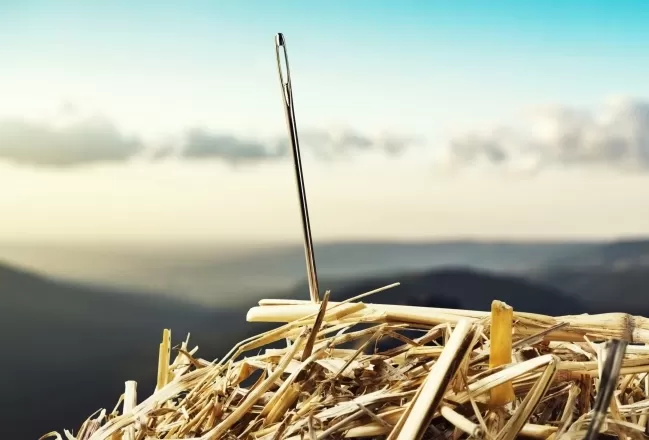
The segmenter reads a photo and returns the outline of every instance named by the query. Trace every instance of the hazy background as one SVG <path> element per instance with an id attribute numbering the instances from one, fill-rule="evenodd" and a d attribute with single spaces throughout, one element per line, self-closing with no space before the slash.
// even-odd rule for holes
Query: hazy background
<path id="1" fill-rule="evenodd" d="M 282 31 L 287 39 L 321 288 L 339 299 L 400 280 L 402 286 L 373 300 L 434 306 L 486 309 L 495 297 L 521 310 L 552 314 L 617 311 L 649 315 L 646 294 L 649 269 L 649 36 L 645 31 L 649 8 L 644 2 L 463 2 L 293 1 L 77 2 L 0 2 L 0 333 L 4 342 L 0 355 L 0 417 L 5 435 L 33 440 L 49 430 L 74 429 L 99 407 L 113 408 L 127 379 L 137 380 L 142 399 L 153 390 L 161 329 L 170 327 L 176 344 L 190 331 L 204 358 L 215 359 L 244 337 L 265 327 L 245 323 L 245 311 L 262 297 L 307 297 L 298 205 L 275 61 L 274 34 Z"/>

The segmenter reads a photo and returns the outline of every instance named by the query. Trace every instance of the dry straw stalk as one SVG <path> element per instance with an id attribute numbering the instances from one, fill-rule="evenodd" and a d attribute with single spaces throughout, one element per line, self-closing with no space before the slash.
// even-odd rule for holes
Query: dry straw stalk
<path id="1" fill-rule="evenodd" d="M 605 433 L 624 439 L 644 438 L 649 418 L 649 325 L 647 319 L 623 314 L 585 315 L 554 317 L 518 312 L 497 301 L 490 312 L 369 304 L 358 301 L 372 292 L 341 303 L 330 301 L 327 293 L 320 304 L 289 300 L 263 300 L 248 313 L 248 320 L 285 323 L 272 330 L 242 342 L 217 363 L 200 359 L 184 340 L 171 363 L 171 333 L 165 330 L 160 348 L 157 388 L 146 400 L 137 395 L 135 382 L 127 382 L 124 394 L 113 411 L 100 410 L 83 423 L 78 432 L 48 433 L 42 439 L 108 440 L 183 439 L 208 440 L 241 438 L 254 440 L 346 438 L 441 439 L 481 438 L 508 440 L 521 436 L 538 439 L 582 439 L 594 415 L 592 408 L 599 391 L 604 341 L 615 337 L 629 342 L 615 384 L 614 397 L 600 429 Z M 381 349 L 386 339 L 397 343 L 392 348 Z M 287 347 L 268 346 L 286 340 Z"/>

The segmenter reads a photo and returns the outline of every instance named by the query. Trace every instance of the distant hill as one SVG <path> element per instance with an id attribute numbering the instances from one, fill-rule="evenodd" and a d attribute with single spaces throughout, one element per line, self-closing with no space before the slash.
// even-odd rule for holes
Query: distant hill
<path id="1" fill-rule="evenodd" d="M 0 257 L 17 267 L 30 268 L 57 278 L 124 289 L 133 292 L 141 290 L 168 293 L 210 306 L 219 306 L 251 301 L 269 291 L 287 290 L 302 280 L 305 272 L 304 253 L 302 245 L 266 246 L 233 248 L 216 245 L 190 246 L 166 245 L 131 246 L 103 245 L 4 245 L 0 246 Z M 538 267 L 544 267 L 563 257 L 595 251 L 606 243 L 562 242 L 521 242 L 461 240 L 423 243 L 358 241 L 322 243 L 316 239 L 315 248 L 318 272 L 321 277 L 339 279 L 383 276 L 387 274 L 426 271 L 434 268 L 461 267 L 504 273 L 522 273 Z"/>
<path id="2" fill-rule="evenodd" d="M 0 334 L 5 336 L 2 354 L 3 372 L 0 382 L 4 395 L 14 403 L 0 412 L 5 434 L 17 438 L 35 438 L 52 429 L 75 428 L 95 409 L 114 405 L 125 380 L 136 380 L 143 396 L 152 391 L 156 374 L 158 344 L 163 328 L 171 328 L 176 343 L 190 332 L 202 355 L 207 358 L 221 356 L 243 338 L 266 329 L 270 325 L 245 323 L 245 313 L 252 302 L 238 308 L 222 309 L 200 307 L 158 296 L 119 292 L 54 281 L 46 277 L 0 265 Z M 579 303 L 561 295 L 557 289 L 535 286 L 521 279 L 461 269 L 445 270 L 332 282 L 334 299 L 341 300 L 398 280 L 403 284 L 396 289 L 375 295 L 371 301 L 438 307 L 488 309 L 492 298 L 503 299 L 518 309 L 548 313 L 580 312 Z M 304 286 L 266 296 L 305 298 L 307 290 Z"/>
<path id="3" fill-rule="evenodd" d="M 0 265 L 0 332 L 2 339 L 0 387 L 3 397 L 0 421 L 5 438 L 35 439 L 52 429 L 77 428 L 86 417 L 100 407 L 113 407 L 123 390 L 125 380 L 136 380 L 143 396 L 151 393 L 155 385 L 158 345 L 164 328 L 172 328 L 173 342 L 178 343 L 191 331 L 191 339 L 206 357 L 224 353 L 231 348 L 233 341 L 260 330 L 255 326 L 244 326 L 245 310 L 207 310 L 177 301 L 152 296 L 97 289 L 52 281 L 41 276 Z"/>
<path id="4" fill-rule="evenodd" d="M 363 300 L 369 303 L 385 303 L 390 304 L 489 311 L 493 300 L 497 299 L 506 302 L 516 310 L 551 315 L 579 314 L 588 311 L 586 304 L 554 287 L 532 282 L 520 277 L 461 268 L 448 268 L 379 277 L 370 277 L 357 280 L 322 280 L 321 290 L 331 290 L 332 300 L 341 300 L 391 284 L 398 281 L 400 285 L 373 295 Z M 308 299 L 308 285 L 304 283 L 289 295 L 295 299 Z M 399 344 L 395 339 L 382 340 L 380 345 L 383 350 Z M 420 334 L 410 333 L 410 337 L 416 337 Z"/>
<path id="5" fill-rule="evenodd" d="M 640 239 L 635 241 L 627 240 L 601 244 L 597 246 L 584 248 L 577 248 L 572 250 L 568 255 L 550 260 L 545 265 L 547 269 L 559 269 L 568 267 L 575 268 L 604 268 L 610 270 L 637 268 L 649 268 L 649 239 Z"/>
<path id="6" fill-rule="evenodd" d="M 649 316 L 649 303 L 646 298 L 649 287 L 649 266 L 625 267 L 610 268 L 605 266 L 603 267 L 568 267 L 551 269 L 544 272 L 532 274 L 529 278 L 557 288 L 586 304 L 590 313 L 617 312 L 623 312 L 638 315 Z"/>
<path id="7" fill-rule="evenodd" d="M 494 299 L 505 301 L 517 310 L 552 315 L 584 313 L 588 308 L 583 302 L 555 287 L 531 281 L 519 276 L 506 275 L 462 268 L 447 268 L 389 276 L 362 278 L 358 280 L 330 280 L 321 282 L 321 290 L 331 290 L 332 300 L 340 300 L 390 284 L 398 281 L 401 285 L 376 294 L 363 301 L 370 302 L 433 307 L 467 309 L 488 311 Z M 291 293 L 292 298 L 304 299 L 308 298 L 308 286 L 304 283 Z"/>
<path id="8" fill-rule="evenodd" d="M 132 274 L 142 268 L 141 279 L 160 277 L 153 285 L 166 285 L 166 280 L 191 280 L 199 285 L 196 291 L 211 293 L 213 306 L 198 306 L 197 296 L 184 295 L 184 282 L 172 283 L 173 289 L 146 293 L 146 281 L 136 293 L 123 287 L 91 287 L 0 264 L 0 333 L 3 337 L 1 388 L 5 398 L 0 418 L 5 436 L 13 438 L 35 438 L 51 429 L 74 428 L 99 407 L 112 407 L 123 390 L 125 380 L 136 380 L 142 396 L 152 391 L 156 374 L 158 346 L 163 328 L 171 328 L 176 343 L 190 332 L 201 356 L 208 358 L 221 356 L 243 338 L 267 329 L 270 325 L 245 323 L 245 312 L 261 298 L 272 297 L 308 299 L 306 284 L 298 281 L 304 277 L 303 253 L 299 246 L 258 250 L 215 259 L 205 249 L 199 258 L 187 250 L 178 263 L 167 254 L 155 259 L 125 257 L 108 272 Z M 417 245 L 388 243 L 338 244 L 316 247 L 321 290 L 331 289 L 333 300 L 340 300 L 398 281 L 402 285 L 371 297 L 367 301 L 437 307 L 488 310 L 493 299 L 504 300 L 518 310 L 555 315 L 617 311 L 649 315 L 646 299 L 649 270 L 643 262 L 647 241 L 638 243 L 562 244 L 523 244 L 455 242 Z M 243 296 L 226 288 L 239 280 L 245 286 L 258 285 L 260 289 Z M 227 278 L 215 287 L 211 280 L 220 277 Z M 119 269 L 133 263 L 128 272 Z"/>

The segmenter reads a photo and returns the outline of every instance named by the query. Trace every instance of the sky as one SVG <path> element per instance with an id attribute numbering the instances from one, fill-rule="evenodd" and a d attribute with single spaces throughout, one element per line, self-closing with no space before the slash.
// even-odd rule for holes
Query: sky
<path id="1" fill-rule="evenodd" d="M 0 39 L 3 43 L 0 81 L 0 240 L 25 241 L 149 240 L 154 241 L 299 241 L 299 212 L 275 58 L 274 35 L 281 31 L 286 36 L 314 240 L 365 239 L 421 240 L 466 237 L 518 239 L 606 238 L 649 234 L 649 66 L 648 41 L 649 4 L 644 2 L 528 1 L 287 1 L 34 1 L 0 2 Z"/>

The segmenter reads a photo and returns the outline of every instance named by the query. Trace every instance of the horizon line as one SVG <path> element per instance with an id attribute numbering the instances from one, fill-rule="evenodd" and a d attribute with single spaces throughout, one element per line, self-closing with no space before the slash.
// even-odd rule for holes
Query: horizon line
<path id="1" fill-rule="evenodd" d="M 549 237 L 527 236 L 529 237 L 483 236 L 459 235 L 453 237 L 401 238 L 368 237 L 323 239 L 319 240 L 314 236 L 314 247 L 323 246 L 354 244 L 420 245 L 445 244 L 556 244 L 587 243 L 600 244 L 604 243 L 635 242 L 649 241 L 649 235 L 634 234 L 605 237 L 553 236 Z M 0 239 L 0 245 L 11 246 L 126 246 L 188 246 L 195 247 L 228 246 L 273 247 L 285 247 L 304 246 L 300 240 L 263 239 L 188 239 L 133 239 L 129 238 L 109 239 L 91 239 L 87 238 L 63 239 L 50 238 L 36 239 L 14 239 Z"/>

